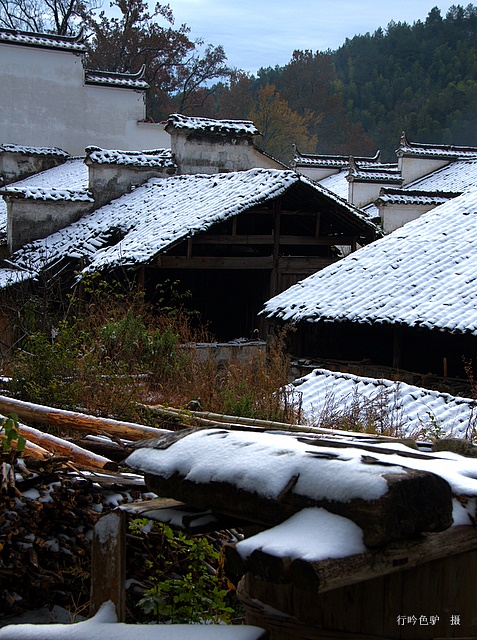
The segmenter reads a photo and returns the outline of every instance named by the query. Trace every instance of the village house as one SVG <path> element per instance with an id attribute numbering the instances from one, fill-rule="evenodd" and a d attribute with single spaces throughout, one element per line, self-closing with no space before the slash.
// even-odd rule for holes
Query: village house
<path id="1" fill-rule="evenodd" d="M 346 363 L 356 363 L 357 368 L 351 372 L 378 377 L 394 376 L 400 380 L 405 370 L 421 374 L 420 384 L 428 374 L 467 379 L 466 362 L 475 361 L 476 352 L 477 318 L 475 279 L 475 261 L 477 254 L 477 188 L 459 195 L 369 246 L 297 284 L 265 304 L 265 313 L 269 319 L 293 323 L 297 328 L 294 338 L 293 352 L 302 357 L 339 360 L 346 371 Z M 387 368 L 388 374 L 384 376 L 381 366 Z"/>
<path id="2" fill-rule="evenodd" d="M 397 164 L 381 164 L 379 151 L 374 157 L 362 157 L 302 154 L 295 150 L 293 165 L 298 172 L 315 180 L 352 204 L 364 210 L 373 218 L 380 219 L 384 233 L 389 233 L 428 211 L 476 186 L 477 148 L 426 144 L 410 142 L 403 132 L 396 154 Z"/>
<path id="3" fill-rule="evenodd" d="M 248 337 L 261 321 L 256 317 L 265 300 L 298 280 L 339 259 L 338 245 L 347 246 L 349 251 L 372 240 L 379 234 L 375 225 L 363 214 L 314 182 L 283 168 L 247 168 L 257 153 L 251 143 L 252 124 L 239 121 L 227 123 L 172 115 L 167 126 L 172 129 L 180 121 L 180 134 L 187 132 L 188 158 L 177 163 L 174 145 L 171 151 L 150 153 L 104 151 L 95 147 L 88 148 L 84 164 L 79 158 L 67 162 L 40 175 L 5 187 L 1 192 L 7 202 L 8 237 L 13 252 L 5 272 L 4 287 L 12 283 L 11 267 L 17 267 L 14 281 L 36 278 L 44 270 L 59 268 L 70 260 L 77 267 L 81 264 L 84 274 L 97 271 L 108 274 L 128 269 L 151 294 L 162 280 L 180 280 L 182 287 L 192 292 L 194 305 L 221 338 Z M 190 168 L 194 161 L 195 145 L 190 138 L 199 139 L 203 131 L 209 144 L 217 144 L 222 151 L 216 154 L 209 153 L 209 173 L 183 173 L 182 161 Z M 214 156 L 221 164 L 226 154 L 230 155 L 230 165 L 238 169 L 227 173 L 216 173 L 212 164 Z M 35 222 L 36 211 L 40 210 L 45 220 L 50 212 L 49 231 L 46 233 Z M 60 179 L 60 170 L 69 175 L 70 190 L 53 186 Z M 66 224 L 63 214 L 57 213 L 59 206 L 70 211 L 71 219 Z M 215 128 L 218 141 L 210 143 Z M 242 138 L 242 143 L 234 143 L 226 140 Z M 88 180 L 85 181 L 84 167 L 88 168 Z M 234 149 L 240 159 L 233 161 Z M 30 228 L 30 239 L 24 235 Z"/>

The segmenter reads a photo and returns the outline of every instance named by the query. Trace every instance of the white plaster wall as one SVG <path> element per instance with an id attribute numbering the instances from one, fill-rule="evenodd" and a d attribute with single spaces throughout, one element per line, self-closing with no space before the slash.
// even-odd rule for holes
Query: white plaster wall
<path id="1" fill-rule="evenodd" d="M 92 202 L 74 201 L 58 202 L 6 197 L 7 209 L 7 242 L 9 250 L 13 252 L 28 243 L 45 237 L 69 225 L 91 210 Z"/>
<path id="2" fill-rule="evenodd" d="M 348 202 L 359 208 L 368 205 L 378 198 L 380 191 L 383 186 L 391 186 L 383 183 L 363 182 L 349 180 L 348 195 Z"/>
<path id="3" fill-rule="evenodd" d="M 145 118 L 144 91 L 84 84 L 84 73 L 82 57 L 73 52 L 21 46 L 1 43 L 0 51 L 0 142 L 34 146 L 58 147 L 74 155 L 82 155 L 86 146 L 91 145 L 129 150 L 167 146 L 162 144 L 163 127 L 145 130 L 138 128 L 138 121 Z"/>
<path id="4" fill-rule="evenodd" d="M 403 185 L 406 185 L 439 169 L 449 164 L 449 162 L 441 159 L 410 157 L 398 157 L 398 167 L 401 173 L 403 180 Z"/>
<path id="5" fill-rule="evenodd" d="M 213 136 L 204 132 L 171 131 L 171 147 L 178 169 L 178 174 L 196 174 L 200 173 L 211 174 L 222 172 L 240 171 L 258 167 L 283 169 L 283 167 L 255 149 L 251 140 L 244 138 L 231 139 L 226 136 Z"/>
<path id="6" fill-rule="evenodd" d="M 412 206 L 408 205 L 393 205 L 387 204 L 384 206 L 379 207 L 379 214 L 382 221 L 384 234 L 387 234 L 403 226 L 407 223 L 419 217 L 424 213 L 434 208 L 437 205 L 416 205 Z"/>
<path id="7" fill-rule="evenodd" d="M 341 169 L 337 168 L 326 168 L 307 166 L 300 166 L 296 168 L 300 174 L 310 178 L 315 181 L 320 181 L 332 175 L 339 173 Z"/>

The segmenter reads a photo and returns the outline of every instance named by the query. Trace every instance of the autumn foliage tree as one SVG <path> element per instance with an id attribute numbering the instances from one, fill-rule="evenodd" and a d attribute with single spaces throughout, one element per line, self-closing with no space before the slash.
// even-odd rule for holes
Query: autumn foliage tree
<path id="1" fill-rule="evenodd" d="M 286 162 L 291 161 L 293 154 L 292 145 L 296 144 L 300 149 L 313 151 L 316 146 L 316 136 L 310 134 L 309 127 L 311 114 L 307 113 L 301 115 L 291 109 L 287 101 L 282 99 L 274 85 L 267 84 L 259 89 L 255 103 L 249 114 L 250 119 L 254 122 L 261 134 L 261 147 L 273 156 Z"/>

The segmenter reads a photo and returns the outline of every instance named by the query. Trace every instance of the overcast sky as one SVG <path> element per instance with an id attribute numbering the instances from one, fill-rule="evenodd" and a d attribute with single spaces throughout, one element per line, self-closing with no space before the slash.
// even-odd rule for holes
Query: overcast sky
<path id="1" fill-rule="evenodd" d="M 345 40 L 359 34 L 372 33 L 380 26 L 385 28 L 391 20 L 412 23 L 417 20 L 425 20 L 430 10 L 437 5 L 444 18 L 449 7 L 454 4 L 468 5 L 467 1 L 442 2 L 429 0 L 403 0 L 392 2 L 388 0 L 299 0 L 295 2 L 291 0 L 169 0 L 174 14 L 176 27 L 183 23 L 190 27 L 192 38 L 202 38 L 208 43 L 224 46 L 229 65 L 253 73 L 262 67 L 287 64 L 295 49 L 321 51 L 337 49 Z"/>

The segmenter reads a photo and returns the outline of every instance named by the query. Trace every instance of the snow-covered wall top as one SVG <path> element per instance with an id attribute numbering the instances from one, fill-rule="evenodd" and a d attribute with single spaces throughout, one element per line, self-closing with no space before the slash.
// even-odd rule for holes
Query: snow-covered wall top
<path id="1" fill-rule="evenodd" d="M 450 199 L 461 194 L 458 193 L 431 192 L 408 190 L 388 189 L 384 188 L 376 202 L 379 205 L 385 204 L 412 205 L 427 205 L 438 206 L 445 203 Z"/>
<path id="2" fill-rule="evenodd" d="M 433 158 L 438 157 L 444 159 L 451 160 L 466 157 L 477 157 L 477 147 L 473 147 L 449 145 L 443 145 L 427 144 L 410 142 L 404 133 L 401 138 L 400 145 L 396 151 L 397 157 L 404 156 L 431 157 Z"/>
<path id="3" fill-rule="evenodd" d="M 304 280 L 267 302 L 264 310 L 266 314 L 287 321 L 350 321 L 360 323 L 387 323 L 429 328 L 477 335 L 477 272 L 475 267 L 477 260 L 477 188 L 438 207 L 382 239 L 378 240 Z"/>
<path id="4" fill-rule="evenodd" d="M 27 155 L 36 155 L 45 156 L 43 155 L 67 158 L 71 155 L 59 148 L 37 147 L 4 143 L 0 144 L 0 153 L 4 152 Z"/>
<path id="5" fill-rule="evenodd" d="M 331 167 L 340 169 L 349 167 L 350 156 L 340 155 L 330 155 L 308 154 L 302 153 L 295 149 L 295 152 L 292 165 L 298 167 L 302 166 Z M 378 151 L 374 157 L 355 157 L 354 159 L 362 165 L 366 165 L 379 166 L 380 151 Z"/>
<path id="6" fill-rule="evenodd" d="M 84 53 L 86 50 L 84 43 L 84 35 L 82 29 L 77 35 L 72 37 L 49 34 L 38 33 L 9 29 L 0 29 L 0 42 L 25 46 L 59 49 Z"/>
<path id="7" fill-rule="evenodd" d="M 183 116 L 185 115 L 175 113 L 170 115 L 168 119 L 167 126 L 177 130 L 200 131 L 215 134 L 224 134 L 245 135 L 254 136 L 260 133 L 252 121 L 240 120 L 219 120 L 208 118 Z"/>
<path id="8" fill-rule="evenodd" d="M 134 151 L 108 150 L 93 146 L 86 147 L 86 160 L 97 164 L 124 165 L 135 167 L 156 167 L 160 168 L 167 167 L 175 167 L 170 149 L 162 149 L 142 151 Z"/>
<path id="9" fill-rule="evenodd" d="M 148 89 L 150 85 L 144 80 L 145 64 L 140 71 L 136 74 L 115 73 L 111 72 L 92 70 L 85 70 L 85 82 L 88 84 L 93 84 L 105 86 L 113 86 L 140 89 Z"/>

